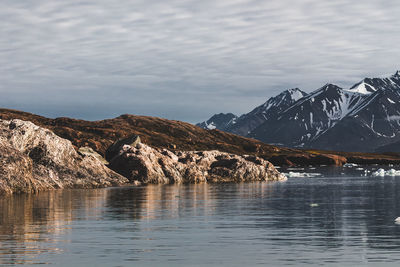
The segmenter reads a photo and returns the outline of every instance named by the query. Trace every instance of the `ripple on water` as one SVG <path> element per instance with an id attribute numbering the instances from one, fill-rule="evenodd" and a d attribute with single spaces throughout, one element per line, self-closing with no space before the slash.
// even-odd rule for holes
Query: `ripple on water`
<path id="1" fill-rule="evenodd" d="M 248 266 L 260 264 L 281 265 L 334 265 L 338 263 L 342 266 L 373 264 L 395 265 L 400 258 L 400 226 L 393 222 L 400 214 L 400 179 L 382 179 L 378 180 L 362 177 L 334 177 L 293 178 L 284 183 L 206 184 L 192 185 L 173 185 L 45 192 L 34 195 L 18 195 L 0 199 L 0 265 L 20 263 L 32 264 L 48 263 L 60 266 L 111 265 L 129 265 L 134 262 L 141 266 L 148 265 L 203 265 Z"/>

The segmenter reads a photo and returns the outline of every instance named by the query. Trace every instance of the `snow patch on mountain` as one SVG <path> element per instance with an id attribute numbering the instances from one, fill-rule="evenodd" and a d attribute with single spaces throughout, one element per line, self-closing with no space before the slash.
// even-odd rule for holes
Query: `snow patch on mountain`
<path id="1" fill-rule="evenodd" d="M 370 94 L 375 91 L 378 90 L 371 85 L 366 83 L 366 82 L 363 81 L 358 84 L 355 85 L 349 89 L 347 89 L 347 91 L 355 93 L 358 93 L 366 95 L 366 94 Z"/>
<path id="2" fill-rule="evenodd" d="M 216 129 L 216 126 L 214 122 L 212 122 L 209 124 L 208 125 L 206 121 L 206 128 L 210 130 L 215 129 Z"/>
<path id="3" fill-rule="evenodd" d="M 291 97 L 294 101 L 296 101 L 300 99 L 306 95 L 306 94 L 297 88 L 293 89 L 289 89 L 288 91 Z"/>

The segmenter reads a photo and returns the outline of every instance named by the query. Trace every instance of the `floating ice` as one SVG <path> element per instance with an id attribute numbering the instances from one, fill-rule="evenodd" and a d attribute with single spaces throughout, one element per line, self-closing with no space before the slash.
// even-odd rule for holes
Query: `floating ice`
<path id="1" fill-rule="evenodd" d="M 304 170 L 304 168 L 296 167 L 289 167 L 291 168 L 287 168 L 287 170 Z"/>
<path id="2" fill-rule="evenodd" d="M 368 174 L 372 171 L 368 170 L 364 170 L 364 176 L 368 176 Z"/>
<path id="3" fill-rule="evenodd" d="M 344 167 L 354 167 L 359 165 L 352 163 L 351 163 L 347 163 L 342 166 Z"/>
<path id="4" fill-rule="evenodd" d="M 397 217 L 395 220 L 395 224 L 399 224 L 400 226 L 400 217 Z"/>
<path id="5" fill-rule="evenodd" d="M 390 176 L 400 176 L 400 171 L 398 170 L 390 169 L 386 171 L 383 169 L 381 168 L 376 171 L 372 173 L 372 176 L 376 177 L 381 176 L 379 177 Z"/>
<path id="6" fill-rule="evenodd" d="M 319 173 L 306 173 L 294 172 L 291 172 L 284 174 L 288 177 L 314 177 L 321 176 L 321 174 Z"/>
<path id="7" fill-rule="evenodd" d="M 378 169 L 378 170 L 372 173 L 372 176 L 376 177 L 379 176 L 384 177 L 385 175 L 385 170 L 383 169 Z"/>

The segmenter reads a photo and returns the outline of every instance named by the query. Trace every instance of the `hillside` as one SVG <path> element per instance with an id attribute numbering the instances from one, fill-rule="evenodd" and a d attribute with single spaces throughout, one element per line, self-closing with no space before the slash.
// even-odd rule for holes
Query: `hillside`
<path id="1" fill-rule="evenodd" d="M 396 154 L 370 154 L 364 153 L 358 154 L 323 151 L 310 151 L 278 147 L 266 144 L 256 140 L 217 130 L 206 130 L 188 123 L 147 116 L 123 115 L 116 118 L 97 121 L 89 121 L 73 119 L 64 117 L 52 119 L 25 112 L 7 109 L 0 109 L 0 119 L 10 119 L 15 118 L 30 121 L 40 126 L 50 129 L 59 136 L 70 140 L 76 148 L 84 146 L 89 146 L 104 156 L 107 148 L 116 140 L 133 135 L 139 135 L 144 143 L 154 147 L 165 148 L 173 150 L 218 150 L 241 155 L 245 154 L 256 155 L 268 160 L 277 165 L 316 165 L 320 164 L 339 165 L 345 163 L 347 158 L 362 164 L 364 159 L 371 163 L 400 163 L 400 156 Z"/>

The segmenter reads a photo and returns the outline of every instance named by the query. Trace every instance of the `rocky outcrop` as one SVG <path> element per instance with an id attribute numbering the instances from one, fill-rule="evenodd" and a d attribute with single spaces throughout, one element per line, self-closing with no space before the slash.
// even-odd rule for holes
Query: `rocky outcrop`
<path id="1" fill-rule="evenodd" d="M 103 158 L 100 154 L 95 151 L 90 147 L 84 146 L 86 147 L 80 147 L 77 152 L 83 156 L 92 156 L 99 160 L 101 162 L 106 165 L 108 164 L 108 161 Z"/>
<path id="2" fill-rule="evenodd" d="M 111 161 L 114 157 L 118 155 L 122 149 L 124 145 L 129 145 L 132 147 L 136 147 L 141 141 L 140 137 L 137 135 L 133 135 L 126 138 L 121 139 L 114 143 L 106 150 L 106 155 L 105 153 L 106 159 L 106 160 Z"/>
<path id="3" fill-rule="evenodd" d="M 32 160 L 28 156 L 21 152 L 17 150 L 9 144 L 0 139 L 0 194 L 10 194 L 14 192 L 29 192 L 34 190 L 33 171 L 33 167 Z"/>
<path id="4" fill-rule="evenodd" d="M 79 154 L 74 148 L 70 141 L 59 137 L 49 130 L 40 127 L 30 122 L 15 119 L 13 120 L 0 120 L 0 193 L 27 192 L 33 192 L 43 190 L 62 188 L 90 188 L 124 184 L 128 182 L 126 178 L 116 173 L 108 168 L 98 159 L 94 156 L 89 154 Z"/>
<path id="5" fill-rule="evenodd" d="M 178 151 L 174 152 L 164 149 L 156 149 L 141 143 L 132 146 L 124 144 L 118 154 L 110 161 L 110 168 L 128 178 L 131 182 L 138 181 L 146 184 L 149 183 L 188 183 L 211 182 L 232 182 L 255 181 L 271 181 L 286 180 L 285 176 L 277 171 L 271 163 L 256 156 L 242 156 L 216 151 Z"/>

